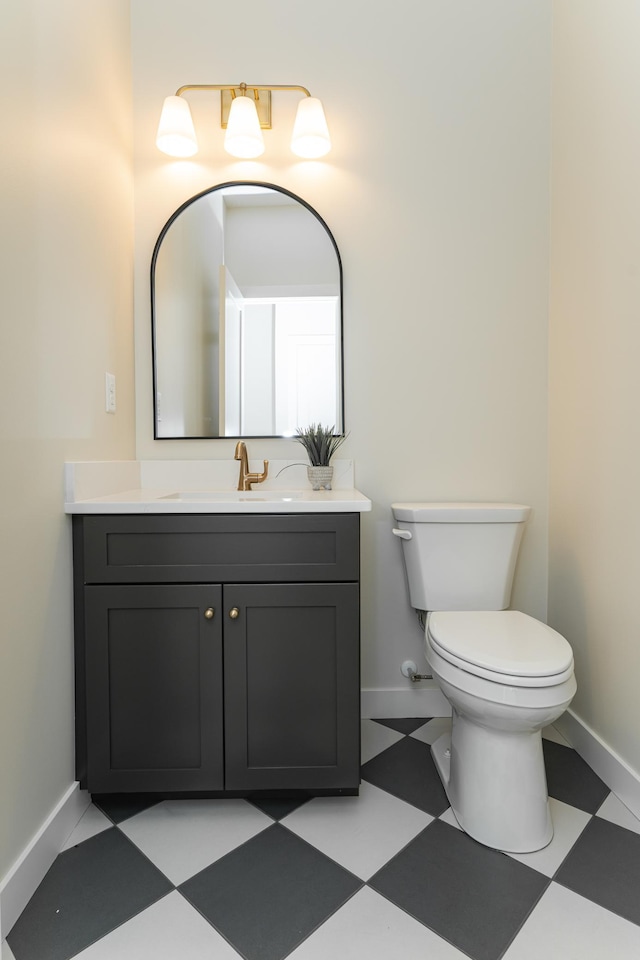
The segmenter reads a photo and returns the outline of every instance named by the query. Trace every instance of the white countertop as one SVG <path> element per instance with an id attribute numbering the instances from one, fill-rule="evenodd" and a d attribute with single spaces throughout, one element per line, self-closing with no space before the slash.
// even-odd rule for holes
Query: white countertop
<path id="1" fill-rule="evenodd" d="M 237 482 L 237 464 L 229 465 L 224 460 L 217 463 L 198 461 L 167 461 L 161 462 L 113 461 L 115 462 L 66 463 L 64 511 L 69 514 L 208 514 L 231 513 L 256 514 L 367 512 L 371 510 L 371 501 L 353 486 L 353 466 L 351 461 L 336 461 L 334 490 L 312 491 L 306 480 L 306 469 L 302 472 L 299 468 L 304 465 L 283 461 L 274 463 L 273 477 L 263 484 L 256 484 L 251 491 L 240 492 L 231 485 Z M 287 475 L 277 479 L 287 469 Z"/>
<path id="2" fill-rule="evenodd" d="M 65 503 L 65 512 L 71 514 L 186 514 L 242 513 L 247 514 L 263 513 L 278 514 L 285 513 L 366 512 L 371 510 L 371 501 L 356 489 L 324 491 L 301 490 L 297 491 L 283 491 L 260 491 L 256 489 L 243 493 L 236 491 L 175 492 L 166 490 L 133 489 L 95 498 Z"/>

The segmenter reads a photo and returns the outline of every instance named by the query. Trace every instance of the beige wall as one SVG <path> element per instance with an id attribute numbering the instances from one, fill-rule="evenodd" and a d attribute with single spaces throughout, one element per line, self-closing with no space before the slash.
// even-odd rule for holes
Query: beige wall
<path id="1" fill-rule="evenodd" d="M 70 521 L 62 514 L 64 459 L 126 458 L 133 455 L 132 242 L 131 126 L 128 0 L 6 0 L 3 9 L 0 48 L 2 140 L 2 215 L 0 219 L 0 391 L 0 452 L 0 581 L 2 585 L 0 651 L 0 879 L 73 781 L 73 686 Z M 118 413 L 109 417 L 104 411 L 104 371 L 117 375 Z"/>
<path id="2" fill-rule="evenodd" d="M 514 601 L 523 610 L 542 617 L 546 615 L 547 501 L 547 374 L 550 0 L 404 0 L 374 5 L 367 0 L 279 0 L 274 4 L 248 0 L 239 5 L 186 0 L 132 0 L 136 174 L 136 341 L 137 447 L 140 458 L 230 458 L 233 441 L 153 441 L 148 268 L 155 239 L 173 210 L 194 193 L 225 180 L 258 179 L 284 186 L 311 202 L 335 234 L 344 264 L 346 425 L 351 435 L 342 450 L 355 459 L 357 484 L 374 502 L 373 513 L 363 518 L 363 686 L 402 686 L 399 665 L 407 656 L 422 664 L 422 637 L 408 605 L 399 549 L 390 532 L 392 500 L 461 498 L 522 500 L 535 508 L 523 545 Z M 325 162 L 299 163 L 287 149 L 297 98 L 282 93 L 274 98 L 275 127 L 265 135 L 268 150 L 259 161 L 235 161 L 224 153 L 217 123 L 218 101 L 211 93 L 190 98 L 203 150 L 191 161 L 173 161 L 156 151 L 154 140 L 162 99 L 185 83 L 302 83 L 324 102 L 335 147 Z M 300 449 L 289 440 L 253 441 L 249 445 L 252 458 L 298 456 Z"/>
<path id="3" fill-rule="evenodd" d="M 640 577 L 640 453 L 638 419 L 640 408 L 640 328 L 639 315 L 640 293 L 640 60 L 638 56 L 640 8 L 635 0 L 606 4 L 598 0 L 558 0 L 553 5 L 553 81 L 552 278 L 550 357 L 550 408 L 551 478 L 549 622 L 567 636 L 575 650 L 578 690 L 573 711 L 636 771 L 640 774 L 640 633 L 638 625 L 638 581 Z"/>

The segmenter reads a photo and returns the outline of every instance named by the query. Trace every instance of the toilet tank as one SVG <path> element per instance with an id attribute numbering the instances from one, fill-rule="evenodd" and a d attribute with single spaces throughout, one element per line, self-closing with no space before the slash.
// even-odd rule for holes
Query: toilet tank
<path id="1" fill-rule="evenodd" d="M 401 540 L 411 604 L 415 609 L 429 611 L 501 610 L 509 606 L 514 572 L 525 522 L 531 509 L 527 506 L 509 503 L 432 503 L 412 502 L 391 504 L 395 525 L 394 532 Z"/>

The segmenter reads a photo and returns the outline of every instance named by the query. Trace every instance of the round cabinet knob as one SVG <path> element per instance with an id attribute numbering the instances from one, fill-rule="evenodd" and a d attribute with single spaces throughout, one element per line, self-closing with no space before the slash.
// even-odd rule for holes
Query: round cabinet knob
<path id="1" fill-rule="evenodd" d="M 234 620 L 238 618 L 239 614 L 239 610 L 237 607 L 233 607 L 229 612 L 229 614 L 230 618 Z"/>
<path id="2" fill-rule="evenodd" d="M 205 610 L 204 615 L 205 619 L 209 620 L 213 619 L 215 612 L 215 608 L 211 607 L 210 607 Z"/>

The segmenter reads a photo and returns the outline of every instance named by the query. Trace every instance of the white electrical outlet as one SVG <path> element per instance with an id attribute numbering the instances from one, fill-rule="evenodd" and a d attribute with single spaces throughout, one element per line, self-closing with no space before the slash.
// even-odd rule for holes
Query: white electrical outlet
<path id="1" fill-rule="evenodd" d="M 106 413 L 116 413 L 116 380 L 115 375 L 107 372 L 105 375 L 106 401 Z"/>

